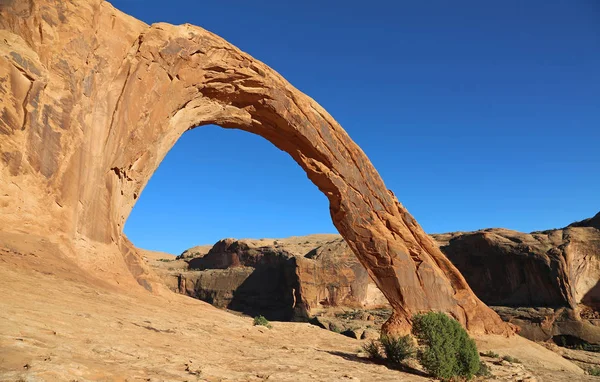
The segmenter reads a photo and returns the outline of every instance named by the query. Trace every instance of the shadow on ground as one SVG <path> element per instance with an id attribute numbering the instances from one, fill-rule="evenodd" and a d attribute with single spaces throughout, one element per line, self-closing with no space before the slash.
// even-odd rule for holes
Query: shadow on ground
<path id="1" fill-rule="evenodd" d="M 351 353 L 336 351 L 323 351 L 335 356 L 337 356 L 349 361 L 357 362 L 365 364 L 377 364 L 385 366 L 389 369 L 401 371 L 407 373 L 424 377 L 430 377 L 430 375 L 422 371 L 407 365 L 391 365 L 384 361 L 378 361 L 367 358 L 359 357 L 358 355 Z"/>

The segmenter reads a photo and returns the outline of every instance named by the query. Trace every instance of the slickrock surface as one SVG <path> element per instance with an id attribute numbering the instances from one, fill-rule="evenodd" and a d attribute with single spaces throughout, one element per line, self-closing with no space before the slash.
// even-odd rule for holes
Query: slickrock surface
<path id="1" fill-rule="evenodd" d="M 262 136 L 287 153 L 305 170 L 309 179 L 328 197 L 333 223 L 395 310 L 385 329 L 403 334 L 410 329 L 409 317 L 417 311 L 434 309 L 448 312 L 475 333 L 512 333 L 512 328 L 475 296 L 464 278 L 387 188 L 365 154 L 323 108 L 291 85 L 275 71 L 210 32 L 193 25 L 145 24 L 116 10 L 107 2 L 99 0 L 29 1 L 0 1 L 0 205 L 0 226 L 7 231 L 57 237 L 80 265 L 113 273 L 116 278 L 126 278 L 123 260 L 140 284 L 151 291 L 156 281 L 122 233 L 123 226 L 141 191 L 167 152 L 187 129 L 208 124 L 240 129 Z M 113 246 L 116 250 L 106 250 L 113 265 L 99 259 L 78 259 L 87 247 Z"/>
<path id="2" fill-rule="evenodd" d="M 30 235 L 9 235 L 0 233 L 0 355 L 0 381 L 173 381 L 337 381 L 428 381 L 426 378 L 400 372 L 367 362 L 357 356 L 358 341 L 303 323 L 274 323 L 272 330 L 252 325 L 252 319 L 236 316 L 189 297 L 171 293 L 158 296 L 142 291 L 129 293 L 90 276 L 62 254 L 57 245 L 44 238 L 34 238 Z"/>
<path id="3" fill-rule="evenodd" d="M 189 297 L 172 293 L 154 295 L 133 287 L 129 291 L 89 275 L 60 250 L 60 245 L 42 237 L 0 233 L 0 356 L 0 381 L 173 381 L 365 381 L 428 381 L 432 379 L 389 369 L 366 361 L 358 351 L 362 342 L 304 323 L 273 322 L 273 329 L 253 326 L 250 318 L 236 316 Z M 592 381 L 596 379 L 584 375 L 581 369 L 557 355 L 520 337 L 486 336 L 476 339 L 481 352 L 490 350 L 520 358 L 522 365 L 491 365 L 496 380 L 505 381 Z M 98 248 L 90 248 L 84 255 L 97 253 Z"/>

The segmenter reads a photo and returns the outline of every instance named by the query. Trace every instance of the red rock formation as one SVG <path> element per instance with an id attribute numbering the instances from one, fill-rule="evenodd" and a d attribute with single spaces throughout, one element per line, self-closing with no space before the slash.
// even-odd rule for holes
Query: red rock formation
<path id="1" fill-rule="evenodd" d="M 595 217 L 571 224 L 565 228 L 528 233 L 523 233 L 505 229 L 486 229 L 473 232 L 463 232 L 431 235 L 439 244 L 442 250 L 464 275 L 477 295 L 488 304 L 493 305 L 528 307 L 567 307 L 575 309 L 580 303 L 597 309 L 600 308 L 600 212 Z"/>
<path id="2" fill-rule="evenodd" d="M 81 240 L 92 243 L 118 244 L 130 263 L 140 264 L 121 230 L 139 194 L 169 149 L 186 130 L 208 124 L 240 129 L 262 136 L 287 153 L 305 170 L 310 180 L 328 197 L 334 224 L 390 302 L 395 312 L 386 329 L 392 332 L 407 332 L 412 314 L 425 309 L 447 311 L 474 332 L 508 333 L 512 330 L 473 294 L 463 277 L 387 188 L 365 154 L 322 107 L 292 86 L 275 71 L 210 32 L 191 25 L 176 26 L 160 23 L 149 26 L 120 12 L 103 0 L 60 1 L 2 1 L 0 5 L 0 91 L 2 95 L 0 132 L 1 184 L 0 221 L 4 227 L 43 234 L 58 233 L 67 241 Z"/>
<path id="3" fill-rule="evenodd" d="M 206 301 L 217 307 L 240 311 L 252 316 L 263 315 L 270 320 L 291 320 L 309 317 L 329 308 L 364 309 L 389 308 L 387 300 L 370 278 L 365 269 L 340 235 L 327 234 L 281 239 L 240 240 L 225 239 L 218 242 L 206 253 L 173 261 L 150 261 L 153 267 L 169 289 Z M 195 251 L 187 250 L 186 255 Z"/>

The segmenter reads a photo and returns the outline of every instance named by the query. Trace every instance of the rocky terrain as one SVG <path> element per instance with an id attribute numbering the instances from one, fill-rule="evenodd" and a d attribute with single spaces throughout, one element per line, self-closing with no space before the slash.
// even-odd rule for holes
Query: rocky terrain
<path id="1" fill-rule="evenodd" d="M 252 325 L 252 319 L 231 314 L 198 300 L 167 291 L 152 294 L 124 278 L 118 283 L 110 282 L 111 273 L 99 270 L 93 274 L 85 270 L 53 239 L 25 234 L 0 233 L 0 381 L 211 381 L 431 381 L 426 377 L 390 369 L 385 366 L 369 362 L 359 350 L 362 342 L 318 327 L 309 323 L 273 322 L 272 329 Z M 490 351 L 518 358 L 522 363 L 512 363 L 483 356 L 498 381 L 592 381 L 597 379 L 583 374 L 582 369 L 551 351 L 518 336 L 475 336 L 480 352 Z M 89 248 L 87 254 L 102 254 L 101 248 Z"/>
<path id="2" fill-rule="evenodd" d="M 167 257 L 151 262 L 171 290 L 197 298 L 219 307 L 241 312 L 252 316 L 261 314 L 272 320 L 303 320 L 325 308 L 341 306 L 352 308 L 375 308 L 389 305 L 356 257 L 339 235 L 312 235 L 283 239 L 239 240 L 225 239 L 217 243 L 208 251 L 188 250 L 176 259 Z"/>
<path id="3" fill-rule="evenodd" d="M 203 300 L 216 306 L 254 316 L 260 314 L 275 320 L 310 320 L 315 325 L 359 339 L 374 338 L 391 312 L 389 305 L 339 235 L 312 235 L 282 239 L 225 239 L 212 246 L 197 247 L 186 251 L 176 259 L 172 255 L 150 262 L 171 290 Z M 521 335 L 531 340 L 561 344 L 561 354 L 572 349 L 600 349 L 600 315 L 596 288 L 600 278 L 600 212 L 595 217 L 571 224 L 565 228 L 527 234 L 504 229 L 487 229 L 473 232 L 432 235 L 443 251 L 465 276 L 481 299 L 492 307 L 506 321 L 519 326 Z M 590 364 L 600 365 L 600 357 L 593 353 L 583 358 Z M 571 350 L 570 357 L 578 353 Z"/>
<path id="4" fill-rule="evenodd" d="M 541 307 L 566 307 L 575 308 L 580 304 L 600 308 L 600 212 L 592 218 L 571 224 L 565 228 L 535 232 L 529 234 L 505 229 L 486 229 L 473 232 L 462 232 L 434 235 L 433 237 L 447 256 L 460 270 L 478 296 L 490 305 Z"/>
<path id="5" fill-rule="evenodd" d="M 221 311 L 203 302 L 170 292 L 151 294 L 133 284 L 112 284 L 83 270 L 51 240 L 40 237 L 0 233 L 0 373 L 0 381 L 211 381 L 389 381 L 401 379 L 407 381 L 427 381 L 425 378 L 388 369 L 383 366 L 366 362 L 357 353 L 358 341 L 302 323 L 274 323 L 272 330 L 252 325 L 252 320 Z M 531 357 L 538 359 L 545 357 L 543 352 Z M 566 371 L 578 372 L 563 364 Z M 90 249 L 90 255 L 98 249 Z"/>
<path id="6" fill-rule="evenodd" d="M 567 335 L 585 337 L 592 343 L 600 343 L 600 339 L 595 334 L 599 298 L 597 289 L 600 284 L 600 230 L 598 226 L 600 213 L 593 218 L 572 224 L 564 228 L 527 234 L 505 229 L 487 229 L 473 232 L 432 235 L 443 251 L 465 276 L 474 290 L 484 302 L 495 307 L 505 319 L 514 314 L 514 323 L 520 323 L 524 320 L 541 324 L 534 332 L 531 325 L 522 332 L 535 339 L 548 339 L 555 335 Z M 284 319 L 306 316 L 327 307 L 366 308 L 389 306 L 340 235 L 314 235 L 282 239 L 225 239 L 211 247 L 206 246 L 186 251 L 166 268 L 154 263 L 172 290 L 211 302 L 216 306 L 237 309 L 229 303 L 245 280 L 262 280 L 256 285 L 264 285 L 266 289 L 257 293 L 262 300 L 280 301 L 289 311 Z M 581 328 L 571 331 L 560 322 L 578 320 L 584 318 Z M 264 306 L 257 310 L 269 315 L 274 308 Z M 216 293 L 213 298 L 200 295 Z M 218 285 L 220 290 L 212 289 L 210 285 Z M 585 327 L 590 325 L 590 331 L 586 334 Z"/>
<path id="7" fill-rule="evenodd" d="M 482 351 L 491 349 L 520 358 L 524 366 L 503 376 L 504 380 L 540 378 L 551 381 L 587 378 L 580 367 L 521 337 L 473 293 L 465 279 L 386 186 L 362 150 L 321 106 L 291 85 L 271 68 L 206 30 L 192 25 L 146 24 L 120 12 L 103 0 L 4 0 L 0 2 L 0 346 L 0 379 L 10 381 L 138 381 L 241 381 L 424 380 L 423 376 L 405 373 L 368 362 L 356 352 L 360 341 L 322 330 L 308 323 L 277 323 L 270 329 L 253 326 L 249 318 L 237 316 L 168 290 L 123 232 L 124 223 L 151 175 L 185 130 L 209 124 L 257 133 L 291 156 L 329 200 L 332 219 L 346 243 L 391 305 L 391 315 L 382 328 L 393 335 L 409 332 L 411 314 L 421 310 L 440 310 L 454 317 L 475 336 Z M 346 285 L 327 289 L 308 265 L 305 280 L 313 279 L 313 289 L 295 300 L 293 307 L 336 301 L 370 301 L 369 288 L 349 294 Z M 222 244 L 231 264 L 280 267 L 287 254 L 246 256 L 226 242 Z M 228 266 L 209 253 L 197 262 L 199 268 Z M 359 279 L 355 271 L 346 277 L 349 284 Z M 312 260 L 328 257 L 316 252 Z"/>

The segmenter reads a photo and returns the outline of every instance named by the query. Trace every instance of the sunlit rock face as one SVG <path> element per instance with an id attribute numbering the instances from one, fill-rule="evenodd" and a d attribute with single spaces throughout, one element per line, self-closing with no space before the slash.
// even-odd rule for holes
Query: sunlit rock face
<path id="1" fill-rule="evenodd" d="M 571 224 L 565 228 L 534 232 L 529 234 L 505 229 L 486 229 L 478 231 L 431 235 L 439 244 L 442 250 L 459 269 L 475 292 L 485 303 L 493 306 L 503 319 L 520 327 L 520 334 L 532 340 L 543 341 L 553 339 L 559 344 L 575 341 L 569 345 L 576 345 L 581 343 L 600 344 L 599 312 L 600 305 L 600 212 L 595 217 Z"/>
<path id="2" fill-rule="evenodd" d="M 459 269 L 475 292 L 486 304 L 520 307 L 563 307 L 576 308 L 580 303 L 596 309 L 600 308 L 600 212 L 595 217 L 571 224 L 564 228 L 529 233 L 525 233 L 504 229 L 488 229 L 472 232 L 462 232 L 432 235 L 439 244 L 442 250 Z"/>
<path id="3" fill-rule="evenodd" d="M 418 311 L 435 309 L 449 313 L 474 332 L 508 333 L 512 330 L 472 292 L 463 277 L 386 187 L 367 157 L 330 115 L 312 99 L 297 90 L 272 69 L 206 30 L 192 25 L 175 26 L 161 23 L 149 26 L 114 9 L 108 2 L 98 0 L 44 1 L 4 1 L 0 3 L 0 179 L 0 222 L 3 229 L 47 235 L 58 235 L 63 243 L 89 246 L 112 245 L 118 248 L 134 276 L 147 288 L 152 290 L 152 278 L 121 230 L 139 194 L 167 152 L 187 129 L 208 124 L 240 129 L 260 135 L 290 155 L 305 170 L 309 179 L 329 198 L 332 221 L 392 306 L 395 312 L 384 329 L 403 334 L 410 329 L 410 316 Z M 105 267 L 122 267 L 124 261 L 113 257 Z M 81 260 L 85 266 L 93 260 Z"/>
<path id="4" fill-rule="evenodd" d="M 173 291 L 206 301 L 218 307 L 242 312 L 251 316 L 262 315 L 271 320 L 303 320 L 323 311 L 346 309 L 365 309 L 390 308 L 387 300 L 371 279 L 365 269 L 340 235 L 324 234 L 277 239 L 224 239 L 218 242 L 208 251 L 187 250 L 177 260 L 165 261 L 155 261 L 151 263 L 165 284 Z"/>

